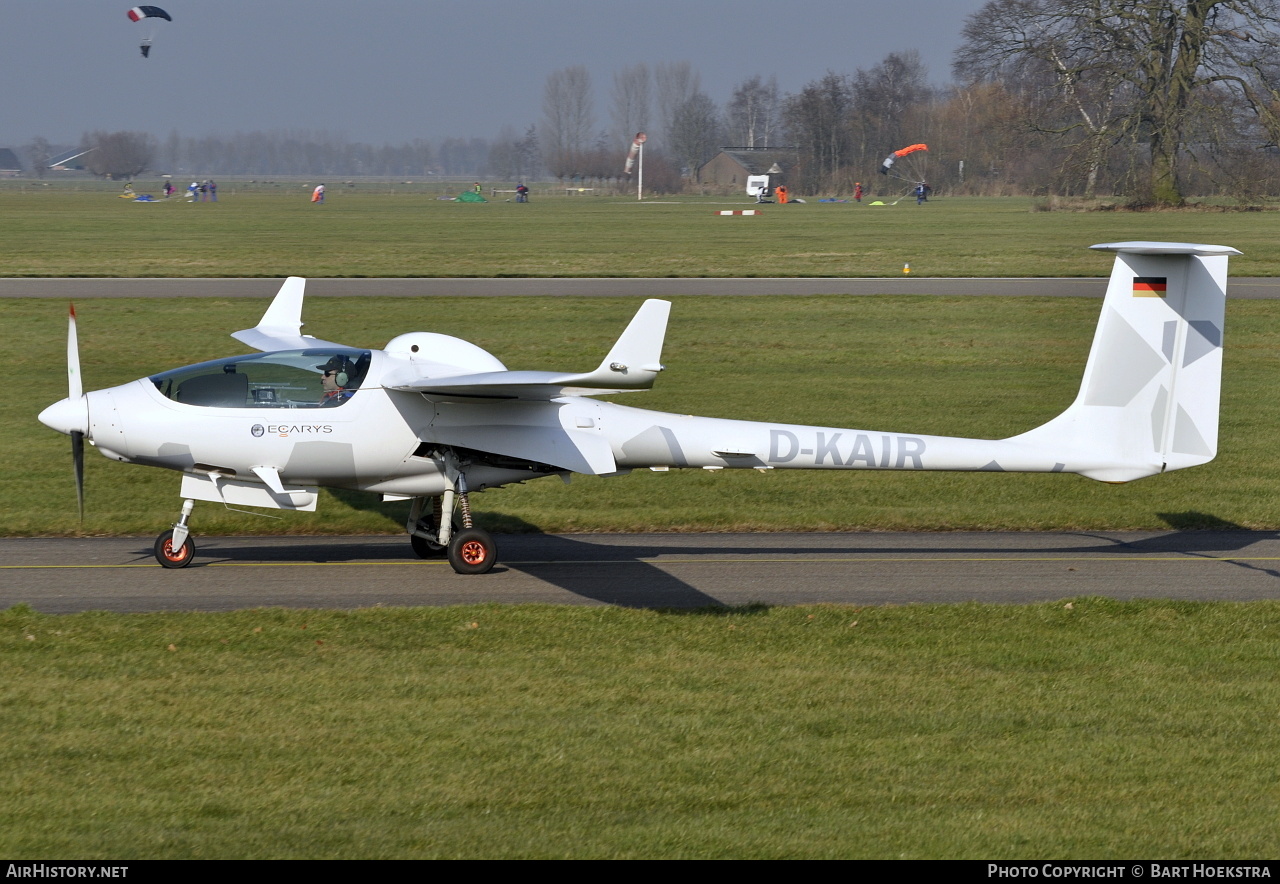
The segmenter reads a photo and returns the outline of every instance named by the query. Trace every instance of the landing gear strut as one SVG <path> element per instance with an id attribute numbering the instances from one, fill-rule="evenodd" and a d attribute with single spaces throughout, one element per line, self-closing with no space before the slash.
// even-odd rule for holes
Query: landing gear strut
<path id="1" fill-rule="evenodd" d="M 465 476 L 455 454 L 450 450 L 437 455 L 452 486 L 439 497 L 432 498 L 432 512 L 428 518 L 423 516 L 425 498 L 414 498 L 406 526 L 414 552 L 421 558 L 438 558 L 446 555 L 455 572 L 462 574 L 480 574 L 490 571 L 496 562 L 496 545 L 488 532 L 473 525 Z"/>
<path id="2" fill-rule="evenodd" d="M 183 504 L 179 521 L 157 537 L 154 546 L 154 554 L 159 564 L 166 568 L 172 569 L 183 568 L 190 564 L 194 556 L 195 546 L 190 536 L 187 523 L 194 506 L 194 500 L 186 499 Z"/>

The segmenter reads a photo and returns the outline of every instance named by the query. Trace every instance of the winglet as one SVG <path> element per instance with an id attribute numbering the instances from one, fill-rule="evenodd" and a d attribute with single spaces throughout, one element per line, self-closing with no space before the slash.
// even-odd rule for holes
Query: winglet
<path id="1" fill-rule="evenodd" d="M 258 326 L 259 329 L 285 332 L 295 335 L 300 334 L 302 325 L 301 314 L 305 291 L 306 278 L 290 276 L 286 279 L 264 314 Z"/>
<path id="2" fill-rule="evenodd" d="M 306 278 L 290 276 L 286 279 L 256 327 L 232 333 L 232 337 L 256 349 L 266 352 L 291 349 L 305 349 L 320 346 L 344 346 L 301 334 L 302 323 L 301 314 L 305 291 Z"/>
<path id="3" fill-rule="evenodd" d="M 661 362 L 661 354 L 671 307 L 670 302 L 658 299 L 649 299 L 644 302 L 598 368 L 577 382 L 582 386 L 599 385 L 629 389 L 646 389 L 651 387 L 657 373 L 665 369 Z"/>

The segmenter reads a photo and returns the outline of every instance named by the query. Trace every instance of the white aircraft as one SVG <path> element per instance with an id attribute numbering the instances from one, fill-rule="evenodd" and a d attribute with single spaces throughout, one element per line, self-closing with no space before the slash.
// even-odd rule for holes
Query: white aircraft
<path id="1" fill-rule="evenodd" d="M 83 511 L 83 439 L 113 460 L 181 471 L 181 518 L 155 541 L 155 557 L 165 568 L 184 568 L 195 556 L 188 521 L 196 500 L 288 510 L 315 510 L 319 486 L 378 492 L 387 500 L 411 500 L 407 528 L 414 551 L 422 557 L 446 556 L 458 573 L 484 573 L 496 563 L 491 535 L 471 523 L 470 493 L 544 476 L 580 473 L 610 477 L 638 468 L 863 469 L 1064 472 L 1117 483 L 1209 462 L 1216 455 L 1227 259 L 1239 251 L 1225 246 L 1151 242 L 1124 242 L 1092 246 L 1117 255 L 1078 396 L 1067 410 L 1039 428 L 999 441 L 699 417 L 642 410 L 589 397 L 648 389 L 658 375 L 670 302 L 647 299 L 599 366 L 590 372 L 510 371 L 490 353 L 452 336 L 418 332 L 396 336 L 381 351 L 351 347 L 300 334 L 305 279 L 289 277 L 256 327 L 231 335 L 259 352 L 177 368 L 113 388 L 82 392 L 73 308 L 68 341 L 69 396 L 41 412 L 40 422 L 72 437 L 77 489 Z"/>

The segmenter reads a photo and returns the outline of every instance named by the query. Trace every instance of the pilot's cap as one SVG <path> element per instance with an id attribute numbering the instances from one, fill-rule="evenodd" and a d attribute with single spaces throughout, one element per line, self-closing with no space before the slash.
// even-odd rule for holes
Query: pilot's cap
<path id="1" fill-rule="evenodd" d="M 346 370 L 349 366 L 349 361 L 346 357 L 339 355 L 333 355 L 326 363 L 316 366 L 316 368 L 325 371 L 333 371 Z"/>

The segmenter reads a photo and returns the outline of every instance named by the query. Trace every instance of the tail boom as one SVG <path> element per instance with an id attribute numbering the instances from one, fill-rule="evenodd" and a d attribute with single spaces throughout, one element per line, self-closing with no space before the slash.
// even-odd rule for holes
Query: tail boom
<path id="1" fill-rule="evenodd" d="M 1240 253 L 1231 247 L 1182 243 L 1126 242 L 1093 246 L 1117 254 L 1078 395 L 1067 411 L 1040 427 L 1004 440 L 986 440 L 727 420 L 660 413 L 601 403 L 600 424 L 610 431 L 617 467 L 872 469 L 1075 473 L 1104 482 L 1122 482 L 1209 462 L 1216 455 L 1228 255 Z"/>

